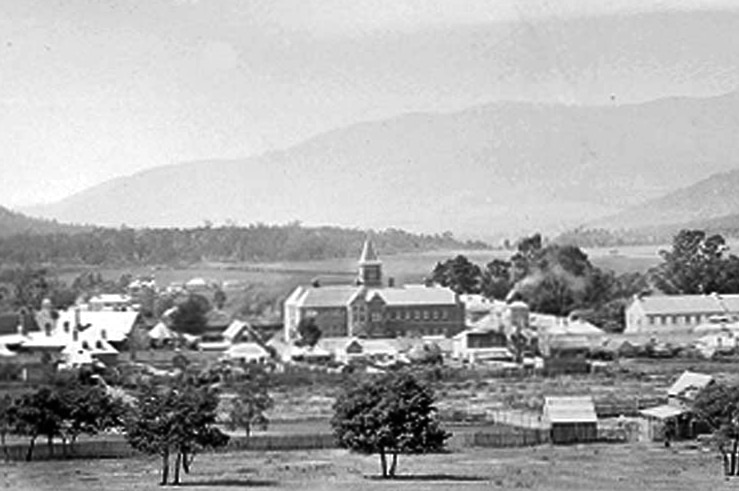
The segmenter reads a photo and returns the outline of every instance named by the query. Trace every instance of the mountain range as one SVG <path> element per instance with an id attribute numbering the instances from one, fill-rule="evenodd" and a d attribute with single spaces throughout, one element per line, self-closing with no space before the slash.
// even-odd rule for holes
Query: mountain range
<path id="1" fill-rule="evenodd" d="M 57 202 L 23 209 L 26 213 L 67 222 L 117 226 L 192 226 L 212 221 L 283 223 L 298 220 L 307 223 L 381 228 L 395 227 L 424 232 L 453 231 L 456 235 L 489 238 L 540 231 L 553 233 L 585 222 L 608 227 L 631 227 L 712 218 L 739 212 L 739 198 L 734 196 L 732 183 L 739 179 L 739 92 L 711 98 L 670 98 L 634 105 L 586 106 L 516 102 L 493 103 L 451 113 L 417 113 L 335 129 L 286 149 L 242 159 L 198 161 L 151 169 L 104 183 Z"/>

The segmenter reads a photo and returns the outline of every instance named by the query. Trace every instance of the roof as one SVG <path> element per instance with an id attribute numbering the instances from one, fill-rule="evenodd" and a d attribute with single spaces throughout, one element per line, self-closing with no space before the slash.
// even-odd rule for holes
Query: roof
<path id="1" fill-rule="evenodd" d="M 98 334 L 105 329 L 105 336 L 108 341 L 117 342 L 121 342 L 125 340 L 137 321 L 139 313 L 134 311 L 91 311 L 79 310 L 79 323 L 84 326 L 90 324 Z M 75 310 L 70 309 L 65 311 L 60 311 L 60 316 L 57 322 L 57 330 L 60 330 L 66 321 L 71 327 L 77 324 Z"/>
<path id="2" fill-rule="evenodd" d="M 269 353 L 262 347 L 258 344 L 253 342 L 246 342 L 244 343 L 240 343 L 232 346 L 226 350 L 225 355 L 231 358 L 235 358 L 256 359 L 269 357 Z"/>
<path id="3" fill-rule="evenodd" d="M 654 296 L 644 296 L 637 300 L 646 314 L 658 314 L 673 315 L 697 313 L 725 313 L 727 308 L 731 307 L 730 310 L 739 311 L 739 295 L 658 295 Z"/>
<path id="4" fill-rule="evenodd" d="M 367 239 L 364 244 L 362 252 L 360 257 L 359 264 L 365 264 L 380 263 L 379 258 L 374 248 L 373 243 L 370 239 Z"/>
<path id="5" fill-rule="evenodd" d="M 708 385 L 713 381 L 713 377 L 711 375 L 685 371 L 668 390 L 668 396 L 673 397 L 683 397 L 692 398 L 702 389 Z"/>
<path id="6" fill-rule="evenodd" d="M 89 301 L 91 303 L 127 303 L 131 301 L 131 297 L 127 295 L 121 294 L 99 294 L 90 298 Z"/>
<path id="7" fill-rule="evenodd" d="M 223 333 L 223 337 L 229 340 L 233 340 L 241 334 L 243 330 L 247 327 L 247 323 L 243 321 L 238 319 L 234 319 L 229 325 Z"/>
<path id="8" fill-rule="evenodd" d="M 544 398 L 544 417 L 551 423 L 564 423 L 597 422 L 597 417 L 593 400 L 591 396 L 553 396 Z"/>
<path id="9" fill-rule="evenodd" d="M 160 340 L 167 339 L 171 339 L 176 336 L 174 332 L 162 322 L 158 322 L 148 333 L 148 335 L 151 339 Z"/>
<path id="10" fill-rule="evenodd" d="M 579 320 L 572 320 L 563 319 L 548 327 L 547 333 L 551 335 L 563 335 L 586 336 L 593 336 L 604 335 L 603 331 L 587 321 Z"/>
<path id="11" fill-rule="evenodd" d="M 678 416 L 687 412 L 687 409 L 679 407 L 672 405 L 663 405 L 645 409 L 640 411 L 640 413 L 648 417 L 664 420 Z"/>
<path id="12" fill-rule="evenodd" d="M 343 307 L 347 305 L 349 301 L 357 291 L 359 287 L 351 286 L 325 286 L 321 287 L 306 287 L 299 296 L 296 301 L 297 305 L 301 307 Z"/>
<path id="13" fill-rule="evenodd" d="M 403 287 L 391 287 L 371 289 L 367 291 L 366 298 L 368 301 L 376 295 L 380 296 L 386 304 L 390 306 L 395 305 L 457 305 L 457 296 L 451 289 L 437 286 L 428 287 L 424 285 L 407 285 Z"/>

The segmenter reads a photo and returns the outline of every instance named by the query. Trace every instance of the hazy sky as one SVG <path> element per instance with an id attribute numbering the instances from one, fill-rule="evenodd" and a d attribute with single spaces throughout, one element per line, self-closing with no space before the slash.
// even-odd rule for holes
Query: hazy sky
<path id="1" fill-rule="evenodd" d="M 55 200 L 112 177 L 126 175 L 145 168 L 196 159 L 241 157 L 294 143 L 322 131 L 363 120 L 376 119 L 412 111 L 449 110 L 502 99 L 524 99 L 585 104 L 606 104 L 613 88 L 603 83 L 604 77 L 620 77 L 636 87 L 619 97 L 621 102 L 634 102 L 661 95 L 660 80 L 642 81 L 631 67 L 605 67 L 586 80 L 569 78 L 566 67 L 552 74 L 562 61 L 591 69 L 589 60 L 567 60 L 568 53 L 541 39 L 552 39 L 546 25 L 564 25 L 591 16 L 674 10 L 739 9 L 737 0 L 384 0 L 150 0 L 128 1 L 84 0 L 8 0 L 0 4 L 0 205 L 12 206 Z M 717 63 L 674 76 L 665 94 L 710 95 L 735 89 L 738 75 Z"/>

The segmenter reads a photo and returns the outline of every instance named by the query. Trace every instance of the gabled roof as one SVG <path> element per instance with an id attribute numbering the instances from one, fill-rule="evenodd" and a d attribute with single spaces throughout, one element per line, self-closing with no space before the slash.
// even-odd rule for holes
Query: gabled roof
<path id="1" fill-rule="evenodd" d="M 597 415 L 595 411 L 595 406 L 591 396 L 553 396 L 551 397 L 545 397 L 543 414 L 545 419 L 551 423 L 566 423 L 597 422 Z"/>
<path id="2" fill-rule="evenodd" d="M 360 257 L 359 264 L 376 264 L 381 262 L 378 256 L 375 251 L 373 243 L 370 239 L 367 239 L 364 244 L 362 252 Z"/>
<path id="3" fill-rule="evenodd" d="M 708 385 L 713 381 L 713 377 L 711 375 L 685 371 L 678 379 L 668 390 L 668 396 L 673 397 L 682 397 L 690 399 L 694 398 L 697 394 L 697 393 Z"/>
<path id="4" fill-rule="evenodd" d="M 408 285 L 401 287 L 391 287 L 372 289 L 367 290 L 366 297 L 369 300 L 378 294 L 388 306 L 417 305 L 457 305 L 457 299 L 456 294 L 451 289 L 437 286 L 428 287 L 424 285 Z"/>
<path id="5" fill-rule="evenodd" d="M 300 307 L 345 307 L 355 294 L 358 288 L 354 286 L 324 286 L 320 287 L 306 287 L 295 303 Z"/>
<path id="6" fill-rule="evenodd" d="M 727 302 L 727 305 L 734 305 L 739 299 L 739 295 L 657 295 L 653 296 L 644 296 L 637 300 L 646 314 L 666 315 L 675 315 L 696 313 L 709 314 L 714 313 L 719 314 L 725 312 L 725 306 L 722 301 Z"/>

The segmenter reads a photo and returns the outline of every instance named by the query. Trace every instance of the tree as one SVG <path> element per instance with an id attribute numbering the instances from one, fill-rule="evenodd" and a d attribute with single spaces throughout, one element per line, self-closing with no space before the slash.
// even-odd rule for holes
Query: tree
<path id="1" fill-rule="evenodd" d="M 298 346 L 307 346 L 312 347 L 316 345 L 322 336 L 322 332 L 316 322 L 316 317 L 308 316 L 302 318 L 299 322 L 297 328 L 298 339 L 295 344 Z"/>
<path id="2" fill-rule="evenodd" d="M 481 282 L 482 278 L 482 272 L 479 266 L 471 262 L 466 256 L 459 255 L 454 258 L 438 263 L 432 272 L 432 281 L 442 286 L 447 287 L 459 294 L 473 294 L 480 293 Z"/>
<path id="3" fill-rule="evenodd" d="M 481 288 L 481 293 L 488 298 L 503 300 L 506 298 L 513 285 L 511 275 L 511 262 L 498 259 L 494 259 L 486 265 L 482 271 Z"/>
<path id="4" fill-rule="evenodd" d="M 269 378 L 267 373 L 261 365 L 253 364 L 234 366 L 229 363 L 221 363 L 215 367 L 218 377 L 222 380 L 224 393 L 231 396 L 229 401 L 227 426 L 230 430 L 243 429 L 247 438 L 249 438 L 254 427 L 266 429 L 269 423 L 265 413 L 273 406 L 273 401 L 268 391 L 269 385 Z"/>
<path id="5" fill-rule="evenodd" d="M 26 456 L 26 461 L 31 461 L 36 440 L 40 436 L 47 436 L 50 456 L 53 452 L 53 438 L 63 435 L 65 406 L 61 398 L 52 388 L 44 386 L 31 393 L 24 394 L 15 400 L 8 411 L 8 417 L 12 424 L 13 433 L 30 437 L 29 447 Z"/>
<path id="6" fill-rule="evenodd" d="M 126 409 L 122 402 L 110 396 L 104 387 L 97 384 L 95 378 L 88 378 L 86 381 L 81 373 L 69 372 L 56 375 L 52 383 L 52 388 L 57 394 L 61 402 L 60 408 L 62 420 L 62 436 L 64 440 L 68 439 L 73 448 L 78 436 L 82 434 L 95 435 L 106 430 L 123 426 Z"/>
<path id="7" fill-rule="evenodd" d="M 430 386 L 421 383 L 409 371 L 391 372 L 391 373 L 347 386 L 334 403 L 334 415 L 331 421 L 332 428 L 340 446 L 366 454 L 379 454 L 382 474 L 383 478 L 396 477 L 397 459 L 399 454 L 412 454 L 433 452 L 443 449 L 445 441 L 450 435 L 439 426 L 434 405 L 434 394 Z M 387 456 L 393 457 L 388 468 Z"/>
<path id="8" fill-rule="evenodd" d="M 713 383 L 704 388 L 698 395 L 693 404 L 693 410 L 698 416 L 713 429 L 714 440 L 723 457 L 725 473 L 728 476 L 739 476 L 739 385 L 729 385 L 721 383 Z"/>
<path id="9" fill-rule="evenodd" d="M 719 293 L 734 293 L 738 291 L 735 278 L 729 283 L 723 272 L 728 260 L 723 256 L 727 249 L 724 238 L 719 235 L 707 236 L 705 232 L 700 230 L 681 230 L 673 239 L 672 248 L 668 251 L 660 251 L 664 262 L 651 272 L 657 287 L 668 294 L 705 294 L 714 292 Z M 735 265 L 735 260 L 729 259 L 730 266 Z"/>
<path id="10" fill-rule="evenodd" d="M 180 468 L 189 473 L 192 461 L 197 451 L 207 448 L 217 448 L 227 444 L 228 436 L 224 434 L 215 426 L 217 408 L 219 400 L 217 389 L 190 374 L 184 374 L 163 385 L 148 384 L 143 387 L 138 398 L 137 408 L 126 424 L 126 439 L 133 448 L 144 453 L 161 456 L 162 462 L 162 475 L 160 484 L 164 485 L 168 483 L 170 467 L 170 457 L 175 455 L 173 485 L 180 484 Z"/>
<path id="11" fill-rule="evenodd" d="M 172 329 L 181 334 L 199 335 L 203 333 L 207 325 L 207 319 L 206 315 L 210 309 L 210 305 L 207 299 L 200 295 L 192 294 L 183 302 L 178 305 L 176 310 L 172 316 Z"/>
<path id="12" fill-rule="evenodd" d="M 12 423 L 10 419 L 10 410 L 13 402 L 11 396 L 7 394 L 0 399 L 0 445 L 3 451 L 4 457 L 7 461 L 9 457 L 6 442 L 6 437 L 11 427 Z"/>

